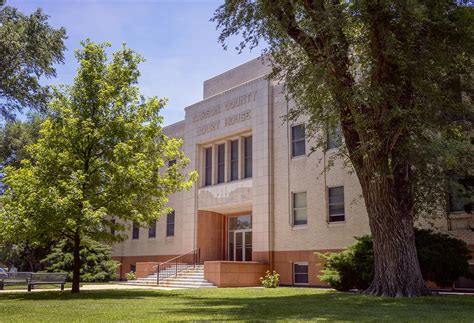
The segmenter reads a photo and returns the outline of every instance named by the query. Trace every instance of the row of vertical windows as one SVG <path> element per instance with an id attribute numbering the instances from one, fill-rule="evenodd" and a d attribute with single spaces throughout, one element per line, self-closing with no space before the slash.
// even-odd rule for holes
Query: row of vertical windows
<path id="1" fill-rule="evenodd" d="M 304 124 L 300 124 L 291 127 L 291 153 L 292 157 L 304 156 L 306 153 L 306 149 L 305 128 Z M 332 129 L 327 132 L 327 136 L 326 149 L 330 149 L 339 147 L 342 143 L 342 134 L 340 126 Z"/>
<path id="2" fill-rule="evenodd" d="M 234 181 L 239 179 L 239 161 L 241 152 L 239 152 L 239 140 L 234 140 L 230 142 L 229 169 L 229 181 Z M 243 138 L 243 160 L 244 164 L 243 169 L 243 178 L 252 178 L 252 137 L 250 136 Z M 225 176 L 225 168 L 226 144 L 219 144 L 217 147 L 217 178 L 216 180 L 217 184 L 223 183 L 226 181 Z M 213 163 L 213 151 L 212 146 L 204 150 L 205 167 L 204 168 L 204 186 L 212 185 Z"/>
<path id="3" fill-rule="evenodd" d="M 174 210 L 167 214 L 166 231 L 166 236 L 169 237 L 174 236 L 175 226 L 175 212 Z M 156 224 L 157 224 L 156 220 L 154 220 L 149 224 L 148 231 L 148 238 L 155 238 L 156 236 Z M 133 222 L 132 231 L 132 239 L 135 240 L 139 239 L 140 231 L 140 227 L 138 223 L 137 222 Z"/>
<path id="4" fill-rule="evenodd" d="M 230 179 L 231 181 L 238 180 L 238 172 L 239 152 L 239 144 L 238 140 L 233 140 L 232 142 L 231 140 L 231 144 L 230 165 Z"/>
<path id="5" fill-rule="evenodd" d="M 205 186 L 212 185 L 212 149 L 211 147 L 205 149 Z"/>
<path id="6" fill-rule="evenodd" d="M 224 183 L 225 179 L 225 144 L 221 144 L 217 146 L 218 150 L 218 156 L 217 165 L 218 169 L 217 179 L 217 183 Z"/>
<path id="7" fill-rule="evenodd" d="M 328 222 L 340 222 L 345 221 L 344 196 L 344 189 L 343 185 L 338 187 L 332 187 L 328 188 Z M 296 193 L 292 193 L 292 222 L 294 226 L 301 225 L 307 225 L 307 192 L 298 192 Z"/>

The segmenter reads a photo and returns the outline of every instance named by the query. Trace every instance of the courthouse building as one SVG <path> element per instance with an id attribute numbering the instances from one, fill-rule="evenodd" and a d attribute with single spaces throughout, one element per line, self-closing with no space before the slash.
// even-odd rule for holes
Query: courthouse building
<path id="1" fill-rule="evenodd" d="M 256 59 L 203 82 L 203 100 L 185 108 L 185 119 L 164 128 L 169 137 L 178 137 L 184 140 L 183 150 L 191 162 L 187 170 L 197 169 L 201 177 L 191 190 L 170 196 L 169 205 L 174 211 L 148 227 L 131 226 L 128 240 L 114 246 L 114 259 L 121 262 L 121 276 L 133 269 L 140 276 L 152 274 L 151 265 L 199 249 L 206 279 L 217 286 L 248 286 L 258 284 L 258 279 L 266 269 L 276 270 L 281 276 L 281 285 L 322 285 L 317 276 L 322 264 L 314 252 L 339 251 L 354 242 L 354 237 L 370 233 L 367 214 L 357 176 L 339 160 L 327 171 L 328 158 L 338 149 L 338 138 L 328 138 L 328 147 L 309 154 L 313 143 L 305 139 L 304 125 L 283 120 L 291 105 L 282 93 L 282 85 L 267 78 L 271 68 Z M 464 240 L 474 249 L 474 217 L 461 211 L 449 214 L 438 221 L 439 229 L 451 233 Z"/>

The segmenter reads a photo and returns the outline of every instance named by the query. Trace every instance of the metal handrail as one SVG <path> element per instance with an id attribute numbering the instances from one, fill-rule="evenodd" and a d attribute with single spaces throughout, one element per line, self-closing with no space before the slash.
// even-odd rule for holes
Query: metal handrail
<path id="1" fill-rule="evenodd" d="M 157 285 L 160 285 L 160 281 L 162 281 L 168 278 L 175 276 L 180 272 L 184 270 L 195 266 L 200 263 L 200 249 L 198 248 L 187 253 L 177 256 L 155 266 L 153 268 L 157 268 Z"/>

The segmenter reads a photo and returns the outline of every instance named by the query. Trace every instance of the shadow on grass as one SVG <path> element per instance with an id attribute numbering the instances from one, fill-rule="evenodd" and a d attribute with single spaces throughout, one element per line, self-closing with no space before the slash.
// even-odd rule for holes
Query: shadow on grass
<path id="1" fill-rule="evenodd" d="M 40 300 L 44 301 L 53 300 L 62 300 L 66 301 L 71 300 L 78 300 L 91 299 L 95 300 L 116 299 L 135 299 L 163 296 L 169 297 L 176 296 L 169 291 L 155 290 L 86 290 L 73 294 L 70 290 L 58 291 L 52 291 L 44 290 L 46 291 L 28 292 L 24 293 L 20 292 L 16 293 L 4 293 L 0 294 L 0 300 L 15 300 L 22 301 Z"/>
<path id="2" fill-rule="evenodd" d="M 75 300 L 96 300 L 99 304 L 100 300 L 125 300 L 125 302 L 119 302 L 117 306 L 124 307 L 130 306 L 130 311 L 136 311 L 148 318 L 166 317 L 199 320 L 309 320 L 320 319 L 350 321 L 461 321 L 471 322 L 474 318 L 474 297 L 452 296 L 434 296 L 411 299 L 393 299 L 310 289 L 299 290 L 282 288 L 273 290 L 253 289 L 186 290 L 173 291 L 151 290 L 126 290 L 84 291 L 78 294 L 67 292 L 43 292 L 0 295 L 0 302 L 7 300 L 22 301 L 53 301 L 66 304 Z M 126 302 L 128 300 L 139 300 L 139 303 Z"/>

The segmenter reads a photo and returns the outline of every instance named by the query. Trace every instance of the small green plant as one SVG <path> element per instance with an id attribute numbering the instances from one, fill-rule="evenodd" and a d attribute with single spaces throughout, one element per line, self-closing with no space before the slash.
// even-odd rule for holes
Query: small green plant
<path id="1" fill-rule="evenodd" d="M 280 279 L 280 275 L 275 271 L 271 272 L 268 270 L 266 273 L 265 277 L 260 277 L 260 280 L 262 284 L 265 288 L 275 288 L 279 286 Z"/>
<path id="2" fill-rule="evenodd" d="M 136 280 L 137 278 L 136 274 L 134 274 L 136 273 L 132 271 L 126 274 L 126 276 L 128 281 L 132 280 Z"/>

